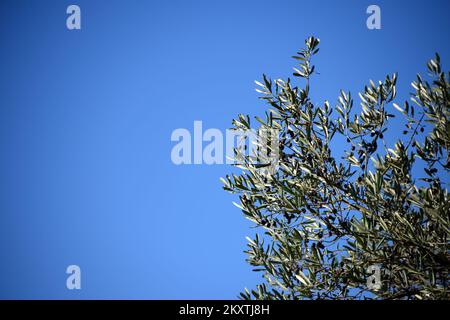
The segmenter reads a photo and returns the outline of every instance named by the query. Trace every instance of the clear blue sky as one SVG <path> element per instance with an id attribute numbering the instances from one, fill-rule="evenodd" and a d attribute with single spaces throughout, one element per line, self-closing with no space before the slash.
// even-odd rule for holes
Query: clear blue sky
<path id="1" fill-rule="evenodd" d="M 255 232 L 231 202 L 236 199 L 222 190 L 219 178 L 232 170 L 226 165 L 174 166 L 170 160 L 172 130 L 180 127 L 192 130 L 193 120 L 202 120 L 205 128 L 227 129 L 237 113 L 260 114 L 264 109 L 255 92 L 253 83 L 263 72 L 274 77 L 289 76 L 294 62 L 291 57 L 310 34 L 321 39 L 321 51 L 315 61 L 320 74 L 312 81 L 313 98 L 317 103 L 327 99 L 334 103 L 340 88 L 357 93 L 369 79 L 380 80 L 388 73 L 399 72 L 399 97 L 406 97 L 411 90 L 409 85 L 417 72 L 425 73 L 425 63 L 438 50 L 447 71 L 450 63 L 449 29 L 450 1 L 233 1 L 109 1 L 85 0 L 63 1 L 11 1 L 0 1 L 0 298 L 190 298 L 235 298 L 244 287 L 252 288 L 261 280 L 245 262 L 245 236 Z M 81 6 L 82 31 L 67 31 L 65 23 L 67 6 L 72 3 Z M 65 268 L 71 264 L 80 265 L 82 272 L 82 290 L 67 291 Z M 382 30 L 366 29 L 366 7 L 374 3 L 381 7 Z"/>

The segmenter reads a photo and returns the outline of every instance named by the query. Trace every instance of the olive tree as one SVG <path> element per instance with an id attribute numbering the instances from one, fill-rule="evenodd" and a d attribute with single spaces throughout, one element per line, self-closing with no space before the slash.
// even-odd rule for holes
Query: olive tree
<path id="1" fill-rule="evenodd" d="M 292 79 L 271 79 L 264 75 L 257 90 L 267 105 L 264 119 L 255 116 L 258 127 L 277 131 L 277 163 L 256 163 L 254 155 L 247 154 L 240 148 L 234 149 L 239 172 L 222 177 L 225 190 L 239 195 L 241 211 L 253 223 L 258 231 L 253 238 L 248 238 L 248 262 L 258 272 L 262 272 L 264 279 L 255 289 L 242 292 L 239 297 L 247 299 L 450 299 L 450 293 L 448 289 L 450 209 L 448 190 L 450 162 L 449 73 L 442 70 L 439 54 L 428 62 L 429 81 L 418 75 L 412 85 L 414 90 L 409 102 L 395 103 L 397 74 L 392 74 L 376 84 L 370 81 L 359 94 L 360 106 L 356 107 L 351 93 L 342 91 L 333 107 L 327 100 L 321 104 L 312 103 L 310 96 L 310 79 L 316 72 L 311 58 L 318 52 L 319 38 L 309 37 L 304 48 L 293 57 L 297 62 Z M 251 130 L 250 116 L 240 114 L 233 122 L 233 129 Z M 276 170 L 260 170 L 269 165 L 276 165 Z M 395 127 L 389 125 L 392 117 L 397 117 Z M 275 150 L 273 143 L 266 146 L 270 150 Z"/>

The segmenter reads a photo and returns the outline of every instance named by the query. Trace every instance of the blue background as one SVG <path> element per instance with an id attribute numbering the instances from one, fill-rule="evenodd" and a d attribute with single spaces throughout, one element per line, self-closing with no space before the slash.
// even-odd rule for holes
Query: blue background
<path id="1" fill-rule="evenodd" d="M 306 36 L 313 35 L 321 39 L 321 50 L 315 61 L 319 74 L 312 81 L 313 100 L 319 103 L 326 99 L 334 104 L 341 88 L 357 94 L 370 79 L 379 80 L 389 73 L 399 72 L 399 102 L 412 91 L 410 84 L 417 72 L 426 73 L 425 64 L 438 50 L 446 70 L 449 66 L 449 1 L 375 1 L 381 8 L 382 30 L 367 30 L 366 25 L 368 1 L 92 1 L 15 1 L 0 1 L 0 298 L 87 298 L 233 299 L 244 287 L 253 288 L 261 279 L 245 262 L 245 236 L 256 232 L 232 203 L 235 198 L 222 190 L 219 178 L 232 170 L 227 165 L 174 165 L 170 159 L 172 131 L 177 128 L 193 129 L 193 120 L 202 120 L 204 129 L 212 128 L 227 129 L 237 113 L 262 114 L 264 108 L 255 91 L 253 81 L 265 73 L 273 77 L 288 77 L 295 63 L 290 57 L 303 46 Z M 80 265 L 82 272 L 82 290 L 66 290 L 66 267 L 71 264 Z M 66 7 L 73 3 L 81 6 L 82 30 L 69 31 L 66 27 Z"/>

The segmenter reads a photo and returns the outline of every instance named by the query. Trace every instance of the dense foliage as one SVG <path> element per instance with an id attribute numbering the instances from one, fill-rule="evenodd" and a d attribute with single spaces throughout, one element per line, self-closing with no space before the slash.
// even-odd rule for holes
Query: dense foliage
<path id="1" fill-rule="evenodd" d="M 448 190 L 450 162 L 449 73 L 442 72 L 439 54 L 428 62 L 428 69 L 431 79 L 427 81 L 419 75 L 412 85 L 414 89 L 410 102 L 395 104 L 397 75 L 388 76 L 377 84 L 370 82 L 359 95 L 361 107 L 355 107 L 351 94 L 342 91 L 334 108 L 326 101 L 318 106 L 310 100 L 310 79 L 315 73 L 311 58 L 319 51 L 317 38 L 311 37 L 306 40 L 306 46 L 293 57 L 299 64 L 294 70 L 294 78 L 272 80 L 265 76 L 257 83 L 261 98 L 269 105 L 264 119 L 256 118 L 259 127 L 278 130 L 279 155 L 275 171 L 261 170 L 266 164 L 256 163 L 254 155 L 245 154 L 242 149 L 236 148 L 236 157 L 239 161 L 240 174 L 232 174 L 223 179 L 224 189 L 239 194 L 241 210 L 262 231 L 253 238 L 248 238 L 248 262 L 264 275 L 265 281 L 255 289 L 242 291 L 241 299 L 357 299 L 366 298 L 389 299 L 449 299 L 448 278 L 450 259 L 449 249 L 450 207 Z M 239 115 L 233 122 L 235 130 L 251 130 L 250 116 Z M 374 266 L 380 269 L 381 286 L 368 286 L 367 280 Z M 402 117 L 402 128 L 390 126 L 389 119 Z"/>

